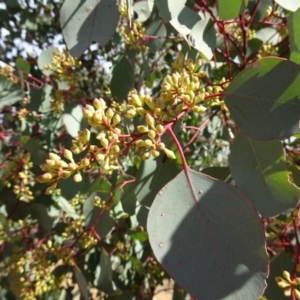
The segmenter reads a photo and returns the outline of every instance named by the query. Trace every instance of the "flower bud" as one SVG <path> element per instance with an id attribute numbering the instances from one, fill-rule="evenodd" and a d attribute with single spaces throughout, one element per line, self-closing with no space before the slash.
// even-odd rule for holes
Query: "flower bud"
<path id="1" fill-rule="evenodd" d="M 104 110 L 106 108 L 106 104 L 104 100 L 102 98 L 98 99 L 96 97 L 93 101 L 93 104 L 97 110 Z"/>
<path id="2" fill-rule="evenodd" d="M 155 131 L 151 129 L 150 131 L 149 129 L 148 136 L 151 140 L 154 140 L 156 135 L 156 132 Z"/>
<path id="3" fill-rule="evenodd" d="M 71 161 L 73 161 L 73 156 L 71 151 L 67 149 L 64 149 L 64 157 Z"/>
<path id="4" fill-rule="evenodd" d="M 149 131 L 149 130 L 146 126 L 142 125 L 138 125 L 140 126 L 137 126 L 137 130 L 141 133 L 145 133 Z"/>
<path id="5" fill-rule="evenodd" d="M 80 173 L 76 173 L 78 174 L 75 174 L 73 178 L 75 182 L 81 182 L 82 181 L 82 177 Z"/>
<path id="6" fill-rule="evenodd" d="M 163 149 L 168 158 L 172 159 L 176 159 L 176 157 L 173 151 L 170 150 L 166 148 Z"/>
<path id="7" fill-rule="evenodd" d="M 121 118 L 119 114 L 115 114 L 113 118 L 113 125 L 116 125 L 120 123 L 121 122 Z"/>
<path id="8" fill-rule="evenodd" d="M 155 129 L 158 134 L 159 132 L 159 134 L 163 132 L 164 130 L 164 126 L 162 124 L 158 124 Z"/>
<path id="9" fill-rule="evenodd" d="M 148 125 L 152 128 L 155 128 L 155 121 L 153 117 L 148 113 L 146 113 L 146 121 Z"/>
<path id="10" fill-rule="evenodd" d="M 53 193 L 53 192 L 56 188 L 57 184 L 56 183 L 52 185 L 53 186 L 48 187 L 45 193 L 47 195 L 49 195 Z"/>
<path id="11" fill-rule="evenodd" d="M 163 143 L 158 143 L 157 145 L 157 149 L 162 150 L 166 149 L 165 148 L 165 144 Z"/>
<path id="12" fill-rule="evenodd" d="M 150 152 L 146 152 L 142 155 L 142 159 L 145 160 L 149 159 L 150 157 Z"/>
<path id="13" fill-rule="evenodd" d="M 83 158 L 80 162 L 79 168 L 80 166 L 80 168 L 84 168 L 88 166 L 89 166 L 90 162 L 88 158 Z"/>
<path id="14" fill-rule="evenodd" d="M 49 154 L 49 158 L 56 161 L 56 160 L 60 160 L 60 158 L 57 154 L 50 152 Z"/>

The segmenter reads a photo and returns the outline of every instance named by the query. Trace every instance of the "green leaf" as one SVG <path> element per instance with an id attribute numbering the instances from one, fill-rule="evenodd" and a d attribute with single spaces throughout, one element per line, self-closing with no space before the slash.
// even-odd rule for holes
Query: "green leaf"
<path id="1" fill-rule="evenodd" d="M 26 74 L 29 74 L 30 73 L 30 69 L 31 69 L 30 65 L 28 61 L 20 57 L 18 58 L 17 58 L 15 62 L 16 66 L 17 67 L 23 72 Z"/>
<path id="2" fill-rule="evenodd" d="M 242 13 L 246 6 L 247 0 L 217 0 L 218 12 L 218 17 L 223 20 L 227 20 L 236 18 Z"/>
<path id="3" fill-rule="evenodd" d="M 207 20 L 202 20 L 196 23 L 193 27 L 191 31 L 190 36 L 191 45 L 200 52 L 200 54 L 205 60 L 209 61 L 213 56 L 214 51 L 216 47 L 216 33 L 214 27 L 214 22 L 210 19 L 205 19 Z"/>
<path id="4" fill-rule="evenodd" d="M 22 99 L 22 95 L 19 86 L 13 83 L 4 76 L 0 74 L 0 109 L 1 109 L 6 106 L 11 106 Z"/>
<path id="5" fill-rule="evenodd" d="M 60 22 L 64 38 L 71 55 L 76 56 L 80 56 L 90 45 L 94 41 L 99 42 L 100 46 L 105 46 L 116 30 L 119 18 L 119 11 L 115 1 L 109 0 L 100 0 L 96 1 L 92 0 L 65 0 L 61 8 L 60 15 Z"/>
<path id="6" fill-rule="evenodd" d="M 76 266 L 74 266 L 73 270 L 80 292 L 81 295 L 84 300 L 88 300 L 89 299 L 89 295 L 87 287 L 88 287 L 88 284 L 86 279 L 81 270 Z"/>
<path id="7" fill-rule="evenodd" d="M 293 179 L 294 184 L 297 185 L 300 189 L 300 169 L 295 165 L 293 165 L 288 168 L 290 169 L 292 173 Z"/>
<path id="8" fill-rule="evenodd" d="M 134 71 L 132 66 L 129 61 L 125 55 L 123 55 L 120 60 L 116 63 L 112 72 L 112 78 L 110 83 L 110 87 L 112 95 L 117 98 L 119 102 L 122 102 L 127 97 L 128 93 L 132 88 L 134 81 Z"/>
<path id="9" fill-rule="evenodd" d="M 184 36 L 187 36 L 191 31 L 193 27 L 197 22 L 201 20 L 200 16 L 195 11 L 188 7 L 184 7 L 181 11 L 178 16 L 170 21 L 170 23 L 178 32 Z"/>
<path id="10" fill-rule="evenodd" d="M 230 158 L 230 168 L 232 176 L 237 186 L 241 189 L 254 205 L 259 212 L 264 217 L 272 217 L 282 213 L 288 213 L 297 205 L 299 198 L 299 189 L 288 180 L 289 174 L 285 162 L 284 148 L 280 140 L 266 141 L 261 141 L 252 139 L 241 132 L 236 135 L 232 148 Z"/>
<path id="11" fill-rule="evenodd" d="M 81 105 L 76 105 L 72 110 L 70 113 L 64 113 L 63 116 L 63 121 L 67 131 L 73 138 L 76 138 L 78 135 L 78 131 L 83 128 L 81 128 L 81 122 L 83 118 L 83 113 Z"/>
<path id="12" fill-rule="evenodd" d="M 299 122 L 300 110 L 300 101 L 299 103 L 300 93 L 299 89 L 300 83 L 300 66 L 290 61 L 277 58 L 266 58 L 257 61 L 250 65 L 236 76 L 224 93 L 225 98 L 225 102 L 230 112 L 231 116 L 241 130 L 250 137 L 258 139 L 271 139 L 284 138 L 296 134 L 300 132 Z"/>
<path id="13" fill-rule="evenodd" d="M 136 12 L 137 16 L 137 21 L 141 22 L 145 22 L 149 18 L 151 14 L 151 10 L 150 9 L 147 1 L 141 1 L 134 3 L 133 8 L 134 12 Z"/>
<path id="14" fill-rule="evenodd" d="M 185 6 L 185 4 L 186 0 L 175 0 L 177 1 L 171 0 L 154 0 L 154 2 L 157 7 L 158 8 L 160 17 L 165 21 L 163 22 L 168 22 L 178 16 L 178 15 Z"/>
<path id="15" fill-rule="evenodd" d="M 39 55 L 38 60 L 38 66 L 42 73 L 47 76 L 53 74 L 53 70 L 55 69 L 55 66 L 52 66 L 52 59 L 54 54 L 57 50 L 55 47 L 51 46 L 49 47 Z M 44 67 L 49 65 L 53 68 L 49 69 Z"/>
<path id="16" fill-rule="evenodd" d="M 212 179 L 198 172 L 188 169 L 182 171 L 178 176 L 166 185 L 156 197 L 150 209 L 147 226 L 151 246 L 156 257 L 163 267 L 180 286 L 196 298 L 203 300 L 220 299 L 232 300 L 237 299 L 258 299 L 265 289 L 265 282 L 268 272 L 268 259 L 265 246 L 265 235 L 259 217 L 247 199 L 235 188 L 223 182 Z"/>
<path id="17" fill-rule="evenodd" d="M 101 249 L 100 268 L 100 274 L 98 279 L 96 285 L 100 290 L 108 294 L 109 295 L 120 295 L 121 291 L 120 290 L 115 288 L 112 281 L 112 270 L 111 263 L 109 255 L 106 250 L 103 248 Z"/>
<path id="18" fill-rule="evenodd" d="M 283 0 L 275 0 L 275 2 L 285 9 L 291 11 L 296 11 L 299 7 L 300 9 L 300 2 L 297 0 L 287 0 L 289 1 Z"/>
<path id="19" fill-rule="evenodd" d="M 155 159 L 151 158 L 147 160 L 142 162 L 137 174 L 136 183 L 136 191 L 137 200 L 143 205 L 150 207 L 156 195 L 162 188 L 165 185 L 177 175 L 180 171 L 178 166 L 175 160 L 167 159 L 163 156 L 162 156 Z"/>
<path id="20" fill-rule="evenodd" d="M 167 36 L 167 31 L 165 26 L 162 22 L 161 20 L 155 20 L 150 24 L 146 31 L 146 35 L 155 37 L 154 38 L 154 39 L 147 42 L 144 44 L 147 45 L 149 47 L 149 51 L 151 54 L 155 54 L 162 46 L 165 41 L 165 37 Z"/>
<path id="21" fill-rule="evenodd" d="M 300 34 L 300 10 L 299 8 L 296 12 L 291 14 L 287 19 L 287 24 L 289 33 L 290 49 L 290 60 L 296 63 L 300 64 L 300 42 L 299 38 Z"/>

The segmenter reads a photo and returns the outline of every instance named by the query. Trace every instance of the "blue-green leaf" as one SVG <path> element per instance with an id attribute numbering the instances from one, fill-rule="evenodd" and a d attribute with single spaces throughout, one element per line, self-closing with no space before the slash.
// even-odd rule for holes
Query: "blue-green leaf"
<path id="1" fill-rule="evenodd" d="M 150 209 L 147 226 L 151 246 L 157 259 L 178 284 L 197 299 L 205 300 L 220 299 L 224 300 L 249 299 L 258 299 L 265 289 L 266 284 L 265 280 L 268 273 L 268 259 L 266 251 L 264 230 L 259 217 L 247 199 L 235 188 L 223 182 L 212 179 L 198 172 L 190 170 L 184 170 L 158 193 Z"/>
<path id="2" fill-rule="evenodd" d="M 284 138 L 296 134 L 300 132 L 299 120 L 300 114 L 300 66 L 290 61 L 272 57 L 259 60 L 250 65 L 236 76 L 224 93 L 225 98 L 225 102 L 230 112 L 231 116 L 241 130 L 247 135 L 253 138 L 260 139 L 271 139 Z"/>
<path id="3" fill-rule="evenodd" d="M 252 139 L 241 132 L 239 132 L 235 138 L 232 148 L 230 158 L 230 168 L 232 176 L 237 186 L 241 189 L 254 205 L 263 217 L 272 217 L 282 213 L 289 213 L 297 204 L 299 200 L 299 189 L 288 180 L 289 174 L 286 166 L 283 145 L 279 140 L 265 141 L 256 140 Z"/>
<path id="4" fill-rule="evenodd" d="M 63 34 L 65 40 L 71 55 L 76 56 L 80 56 L 90 45 L 94 41 L 99 42 L 100 46 L 106 45 L 115 31 L 118 23 L 119 15 L 119 11 L 117 5 L 117 1 L 113 0 L 84 0 L 86 1 L 78 0 L 66 0 L 63 4 L 60 13 L 60 22 Z"/>
<path id="5" fill-rule="evenodd" d="M 127 97 L 128 93 L 132 88 L 134 81 L 134 72 L 133 68 L 131 64 L 125 55 L 123 55 L 119 61 L 118 61 L 114 67 L 112 74 L 112 78 L 110 83 L 110 87 L 112 95 L 117 98 L 119 102 L 123 101 Z"/>
<path id="6" fill-rule="evenodd" d="M 4 76 L 0 74 L 0 109 L 1 109 L 6 106 L 11 106 L 22 99 L 22 95 L 19 86 L 13 83 Z"/>

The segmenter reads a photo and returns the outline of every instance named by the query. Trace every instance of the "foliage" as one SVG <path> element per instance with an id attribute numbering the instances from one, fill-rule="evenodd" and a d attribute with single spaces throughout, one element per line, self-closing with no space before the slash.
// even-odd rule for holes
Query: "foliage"
<path id="1" fill-rule="evenodd" d="M 300 107 L 299 80 L 299 20 L 300 10 L 298 1 L 244 0 L 231 1 L 230 7 L 223 1 L 185 0 L 133 1 L 102 0 L 98 1 L 27 1 L 0 1 L 1 25 L 7 32 L 1 30 L 0 107 L 0 249 L 1 299 L 73 299 L 153 299 L 157 286 L 172 278 L 176 283 L 173 288 L 173 299 L 300 299 L 299 195 L 300 178 L 299 161 Z"/>

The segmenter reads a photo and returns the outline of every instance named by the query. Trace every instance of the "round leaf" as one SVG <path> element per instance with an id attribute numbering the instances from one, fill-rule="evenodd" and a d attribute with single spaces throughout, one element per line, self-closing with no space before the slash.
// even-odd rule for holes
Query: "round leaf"
<path id="1" fill-rule="evenodd" d="M 52 64 L 52 60 L 53 56 L 56 51 L 56 48 L 52 46 L 49 47 L 39 55 L 38 60 L 38 66 L 42 73 L 47 76 L 51 75 L 53 72 L 53 70 L 51 69 L 46 69 L 45 66 L 50 65 Z"/>
<path id="2" fill-rule="evenodd" d="M 214 28 L 214 24 L 212 20 L 210 19 L 206 19 L 208 20 L 202 20 L 198 22 L 194 25 L 190 34 L 190 38 L 191 44 L 193 47 L 199 51 L 201 56 L 208 61 L 213 57 L 213 55 L 216 45 L 216 34 Z"/>
<path id="3" fill-rule="evenodd" d="M 296 11 L 299 7 L 300 9 L 300 4 L 299 0 L 287 0 L 289 1 L 283 0 L 275 0 L 275 2 L 285 9 L 289 10 L 290 11 Z"/>
<path id="4" fill-rule="evenodd" d="M 147 226 L 151 245 L 157 259 L 176 282 L 189 293 L 198 299 L 204 300 L 219 299 L 225 300 L 242 299 L 258 299 L 265 289 L 268 270 L 268 260 L 266 252 L 264 231 L 257 214 L 244 196 L 235 188 L 223 182 L 212 179 L 200 173 L 188 169 L 183 171 L 160 191 L 154 201 L 149 213 Z"/>
<path id="5" fill-rule="evenodd" d="M 1 75 L 0 76 L 0 109 L 1 109 L 6 106 L 11 106 L 22 99 L 22 98 L 20 87 L 8 80 L 5 76 Z"/>
<path id="6" fill-rule="evenodd" d="M 146 1 L 139 1 L 141 2 L 136 2 L 133 6 L 133 10 L 135 11 L 138 16 L 137 21 L 141 22 L 145 22 L 150 16 L 151 14 L 151 10 L 149 8 L 148 2 Z"/>
<path id="7" fill-rule="evenodd" d="M 62 29 L 63 35 L 72 56 L 80 56 L 90 45 L 94 41 L 99 42 L 100 46 L 104 46 L 111 38 L 117 26 L 119 18 L 119 13 L 116 1 L 106 0 L 88 0 L 84 1 L 78 0 L 66 0 L 63 4 L 60 13 L 60 22 Z"/>
<path id="8" fill-rule="evenodd" d="M 277 58 L 265 58 L 255 62 L 237 75 L 226 90 L 224 94 L 226 104 L 230 112 L 231 116 L 241 130 L 247 135 L 253 138 L 260 139 L 274 139 L 287 137 L 296 134 L 300 132 L 299 122 L 300 110 L 300 94 L 299 90 L 300 82 L 300 66 L 290 61 Z"/>
<path id="9" fill-rule="evenodd" d="M 177 1 L 171 0 L 154 0 L 154 2 L 157 7 L 158 8 L 160 17 L 166 22 L 168 22 L 177 16 L 185 6 L 185 4 L 186 0 L 175 0 Z"/>
<path id="10" fill-rule="evenodd" d="M 285 161 L 283 145 L 279 140 L 267 141 L 261 141 L 252 139 L 241 132 L 236 137 L 233 144 L 230 157 L 230 168 L 232 176 L 238 186 L 251 201 L 263 217 L 272 217 L 282 213 L 288 213 L 297 205 L 299 198 L 299 191 L 297 187 L 288 181 L 289 173 Z"/>

